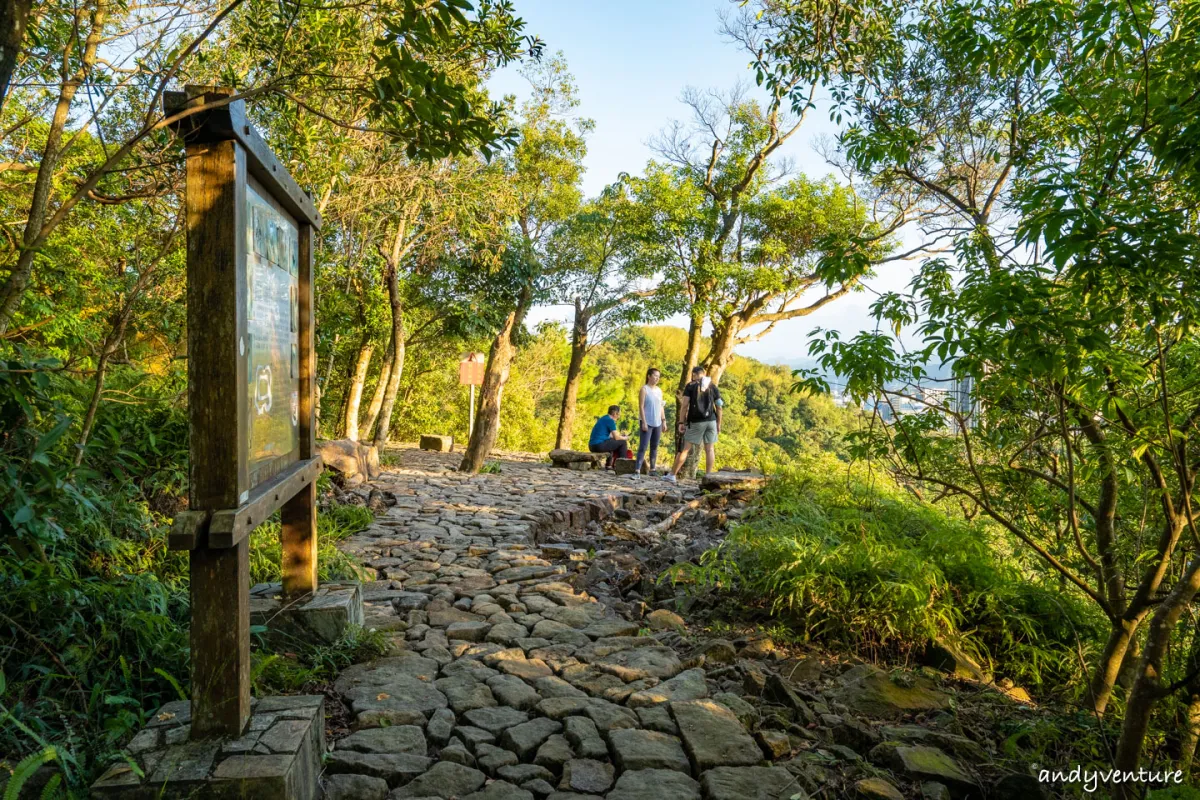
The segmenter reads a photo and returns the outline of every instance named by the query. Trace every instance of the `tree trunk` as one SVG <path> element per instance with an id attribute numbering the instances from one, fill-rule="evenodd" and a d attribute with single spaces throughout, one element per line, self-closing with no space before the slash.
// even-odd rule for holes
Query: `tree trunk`
<path id="1" fill-rule="evenodd" d="M 1116 754 L 1115 767 L 1120 770 L 1136 772 L 1139 766 L 1144 740 L 1155 706 L 1166 694 L 1163 682 L 1163 663 L 1180 618 L 1200 590 L 1200 555 L 1193 558 L 1180 580 L 1164 601 L 1159 605 L 1150 621 L 1142 657 L 1134 684 L 1129 696 Z M 1121 783 L 1116 786 L 1115 796 L 1120 800 L 1138 797 L 1141 789 L 1129 783 Z"/>
<path id="2" fill-rule="evenodd" d="M 572 333 L 571 354 L 562 401 L 558 428 L 555 449 L 570 449 L 574 423 L 579 380 L 588 345 L 588 316 L 578 297 L 575 302 L 575 313 Z"/>
<path id="3" fill-rule="evenodd" d="M 346 438 L 352 441 L 359 441 L 359 421 L 361 398 L 374 348 L 365 335 L 360 347 L 347 391 L 347 400 L 345 405 L 343 425 Z"/>
<path id="4" fill-rule="evenodd" d="M 714 324 L 712 339 L 709 354 L 706 360 L 706 373 L 714 383 L 718 383 L 725 370 L 734 358 L 733 352 L 735 340 L 741 330 L 735 317 L 721 321 L 719 325 Z"/>
<path id="5" fill-rule="evenodd" d="M 367 420 L 360 430 L 364 439 L 372 438 L 380 412 L 385 392 L 386 386 L 389 381 L 394 361 L 394 343 L 389 345 L 367 412 Z"/>
<path id="6" fill-rule="evenodd" d="M 393 361 L 381 405 L 373 445 L 381 450 L 387 443 L 390 430 L 390 425 L 404 365 L 405 353 L 405 334 L 403 322 L 403 311 L 399 287 L 398 265 L 391 264 L 386 275 L 392 321 Z"/>
<path id="7" fill-rule="evenodd" d="M 1131 620 L 1121 618 L 1112 623 L 1112 627 L 1100 657 L 1096 663 L 1089 685 L 1089 694 L 1087 698 L 1096 714 L 1103 715 L 1111 698 L 1112 692 L 1120 679 L 1123 664 L 1128 650 L 1138 627 L 1145 617 L 1144 612 Z"/>
<path id="8" fill-rule="evenodd" d="M 75 466 L 80 466 L 83 460 L 86 446 L 93 428 L 103 390 L 108 363 L 119 344 L 119 339 L 114 338 L 116 334 L 115 330 L 106 339 L 98 358 L 93 390 L 87 411 L 83 423 L 74 460 Z M 124 326 L 122 325 L 122 336 Z"/>
<path id="9" fill-rule="evenodd" d="M 24 297 L 25 290 L 30 280 L 37 251 L 34 245 L 46 220 L 56 169 L 61 153 L 62 138 L 74 97 L 94 63 L 107 13 L 107 0 L 99 0 L 91 15 L 91 29 L 88 34 L 78 70 L 61 84 L 57 101 L 49 126 L 47 136 L 35 181 L 27 219 L 23 233 L 22 246 L 18 258 L 0 292 L 0 337 L 6 332 Z M 68 47 L 63 59 L 63 73 L 65 77 L 72 57 L 72 47 Z"/>
<path id="10" fill-rule="evenodd" d="M 475 425 L 459 469 L 465 472 L 478 473 L 492 449 L 498 436 L 501 397 L 504 386 L 509 376 L 509 370 L 515 351 L 514 337 L 521 327 L 531 301 L 532 287 L 526 286 L 516 308 L 509 313 L 491 346 L 479 397 Z"/>
<path id="11" fill-rule="evenodd" d="M 1185 689 L 1185 699 L 1183 709 L 1183 732 L 1181 736 L 1180 753 L 1178 768 L 1183 771 L 1186 781 L 1192 774 L 1192 769 L 1200 739 L 1200 635 L 1194 633 L 1190 656 L 1184 665 L 1184 671 L 1193 675 Z"/>
<path id="12" fill-rule="evenodd" d="M 687 421 L 681 418 L 681 396 L 691 379 L 691 369 L 698 364 L 704 314 L 693 307 L 690 317 L 687 343 L 675 403 L 675 434 L 674 438 L 676 454 L 683 449 L 683 435 L 679 432 L 678 423 Z M 686 459 L 682 472 L 683 476 L 694 477 L 698 461 L 698 448 L 693 448 Z"/>
<path id="13" fill-rule="evenodd" d="M 0 7 L 0 111 L 2 111 L 11 79 L 20 51 L 25 29 L 32 9 L 32 0 L 6 0 Z"/>

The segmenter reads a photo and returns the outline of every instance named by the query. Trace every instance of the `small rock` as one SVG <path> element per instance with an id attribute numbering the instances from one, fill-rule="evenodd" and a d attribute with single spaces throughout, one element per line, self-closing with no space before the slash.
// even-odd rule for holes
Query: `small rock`
<path id="1" fill-rule="evenodd" d="M 904 796 L 894 785 L 882 778 L 873 777 L 859 780 L 855 783 L 855 789 L 859 797 L 865 800 L 905 800 Z"/>
<path id="2" fill-rule="evenodd" d="M 652 612 L 646 617 L 646 621 L 649 627 L 653 630 L 658 631 L 674 629 L 682 632 L 686 630 L 686 624 L 681 616 L 666 609 L 659 609 Z"/>
<path id="3" fill-rule="evenodd" d="M 373 728 L 356 731 L 335 744 L 337 750 L 351 750 L 364 753 L 403 753 L 423 756 L 427 755 L 427 745 L 421 728 L 417 726 L 398 725 L 379 728 Z"/>
<path id="4" fill-rule="evenodd" d="M 713 664 L 730 664 L 734 662 L 736 658 L 736 652 L 732 643 L 727 640 L 721 639 L 714 639 L 705 644 L 700 652 L 705 656 L 706 663 Z"/>
<path id="5" fill-rule="evenodd" d="M 460 800 L 534 800 L 531 792 L 517 787 L 505 781 L 496 781 L 486 786 L 483 790 L 463 796 Z"/>
<path id="6" fill-rule="evenodd" d="M 787 733 L 781 731 L 761 730 L 755 734 L 755 738 L 767 759 L 774 760 L 786 757 L 790 754 L 792 748 L 790 738 Z"/>
<path id="7" fill-rule="evenodd" d="M 488 744 L 480 743 L 475 748 L 478 766 L 489 774 L 495 776 L 502 767 L 516 765 L 519 759 L 516 754 L 507 749 Z"/>
<path id="8" fill-rule="evenodd" d="M 942 710 L 949 707 L 949 697 L 946 693 L 936 690 L 927 678 L 909 675 L 905 685 L 892 679 L 888 674 L 870 665 L 863 665 L 852 669 L 840 677 L 841 687 L 828 695 L 831 699 L 841 702 L 854 711 L 869 717 L 879 719 L 896 718 L 913 712 Z"/>
<path id="9" fill-rule="evenodd" d="M 484 730 L 494 735 L 498 736 L 509 727 L 517 725 L 528 720 L 528 714 L 513 708 L 498 706 L 500 707 L 479 708 L 468 711 L 463 715 L 470 725 Z"/>
<path id="10" fill-rule="evenodd" d="M 562 767 L 562 779 L 559 785 L 560 790 L 573 791 L 582 793 L 601 794 L 607 791 L 613 785 L 614 773 L 613 766 L 597 760 L 587 759 L 570 759 Z"/>
<path id="11" fill-rule="evenodd" d="M 976 789 L 976 782 L 955 760 L 938 748 L 924 745 L 897 745 L 885 742 L 872 749 L 870 756 L 872 762 L 885 765 L 898 772 L 917 780 L 933 780 L 947 785 L 955 789 L 971 791 Z"/>
<path id="12" fill-rule="evenodd" d="M 541 745 L 552 735 L 562 730 L 562 723 L 544 718 L 536 718 L 505 729 L 501 735 L 500 744 L 517 755 L 521 761 L 529 761 Z"/>
<path id="13" fill-rule="evenodd" d="M 427 771 L 431 763 L 431 759 L 425 757 L 405 754 L 368 754 L 345 750 L 336 750 L 327 757 L 324 766 L 329 774 L 350 773 L 361 774 L 383 779 L 391 786 L 397 786 Z"/>
<path id="14" fill-rule="evenodd" d="M 549 781 L 553 779 L 553 775 L 546 768 L 532 764 L 517 764 L 499 768 L 499 776 L 505 780 L 518 785 L 522 785 L 530 781 L 538 779 Z"/>
<path id="15" fill-rule="evenodd" d="M 356 774 L 334 774 L 325 776 L 324 783 L 324 800 L 384 800 L 389 792 L 389 788 L 387 782 L 381 778 Z"/>
<path id="16" fill-rule="evenodd" d="M 641 770 L 672 770 L 686 773 L 690 773 L 690 765 L 679 738 L 658 732 L 636 729 L 617 729 L 609 732 L 609 739 L 616 765 L 622 772 Z"/>
<path id="17" fill-rule="evenodd" d="M 448 742 L 456 720 L 454 712 L 446 708 L 434 712 L 426 727 L 426 733 L 431 742 L 439 746 L 443 746 Z"/>
<path id="18" fill-rule="evenodd" d="M 642 727 L 650 730 L 672 735 L 678 735 L 678 729 L 670 715 L 668 708 L 664 705 L 639 708 L 637 714 Z"/>
<path id="19" fill-rule="evenodd" d="M 748 766 L 758 764 L 762 757 L 760 749 L 733 713 L 722 705 L 711 700 L 673 701 L 670 708 L 692 763 L 700 771 L 721 766 Z"/>
<path id="20" fill-rule="evenodd" d="M 684 773 L 671 770 L 648 769 L 644 770 L 624 772 L 617 781 L 615 788 L 606 796 L 607 800 L 700 800 L 700 784 Z"/>
<path id="21" fill-rule="evenodd" d="M 492 625 L 485 622 L 457 622 L 449 625 L 446 629 L 447 639 L 474 642 L 483 642 Z"/>
<path id="22" fill-rule="evenodd" d="M 701 784 L 706 800 L 787 800 L 798 794 L 802 799 L 806 797 L 796 778 L 786 769 L 779 767 L 720 767 L 708 770 L 701 775 Z"/>
<path id="23" fill-rule="evenodd" d="M 606 759 L 608 755 L 608 749 L 598 732 L 596 725 L 590 718 L 581 716 L 569 716 L 564 721 L 564 734 L 576 754 L 585 759 Z"/>
<path id="24" fill-rule="evenodd" d="M 627 700 L 627 705 L 631 708 L 661 704 L 676 700 L 689 700 L 706 698 L 708 694 L 705 670 L 697 668 L 684 671 L 674 677 L 651 688 L 632 693 Z"/>
<path id="25" fill-rule="evenodd" d="M 776 650 L 776 646 L 772 639 L 764 637 L 750 641 L 741 650 L 738 655 L 743 658 L 752 659 L 763 659 L 772 656 Z"/>
<path id="26" fill-rule="evenodd" d="M 565 763 L 573 758 L 573 753 L 570 745 L 566 738 L 559 734 L 551 735 L 539 748 L 533 760 L 534 764 L 545 767 L 556 775 L 560 773 Z"/>
<path id="27" fill-rule="evenodd" d="M 443 761 L 448 761 L 470 767 L 476 767 L 476 760 L 463 743 L 456 739 L 448 745 L 440 750 L 438 754 L 439 759 Z"/>
<path id="28" fill-rule="evenodd" d="M 924 800 L 952 800 L 952 796 L 948 787 L 942 783 L 934 782 L 925 782 L 921 784 L 921 792 Z"/>
<path id="29" fill-rule="evenodd" d="M 497 675 L 487 680 L 487 684 L 495 698 L 503 705 L 513 707 L 524 711 L 532 708 L 542 699 L 536 691 L 519 678 L 509 675 Z"/>
<path id="30" fill-rule="evenodd" d="M 712 699 L 724 706 L 734 713 L 745 727 L 750 728 L 760 720 L 760 714 L 758 710 L 743 698 L 735 694 L 729 693 L 715 694 Z"/>

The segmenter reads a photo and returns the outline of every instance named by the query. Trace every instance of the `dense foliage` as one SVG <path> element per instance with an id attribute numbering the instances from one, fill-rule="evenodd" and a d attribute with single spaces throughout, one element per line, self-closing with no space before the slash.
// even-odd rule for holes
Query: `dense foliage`
<path id="1" fill-rule="evenodd" d="M 698 568 L 683 569 L 676 575 L 708 585 L 716 582 L 734 591 L 752 606 L 763 606 L 805 640 L 846 647 L 890 660 L 919 660 L 930 641 L 944 641 L 968 653 L 998 678 L 1006 677 L 1045 696 L 1056 693 L 1068 696 L 1078 689 L 1078 647 L 1092 647 L 1102 629 L 1100 617 L 1051 581 L 1029 581 L 1026 561 L 1008 547 L 1002 530 L 981 520 L 968 520 L 920 501 L 882 472 L 821 455 L 801 457 L 779 471 L 754 512 L 732 532 L 720 548 L 706 554 Z"/>
<path id="2" fill-rule="evenodd" d="M 262 0 L 14 3 L 0 42 L 0 761 L 57 759 L 68 789 L 77 793 L 157 704 L 187 692 L 186 559 L 165 549 L 165 528 L 187 502 L 186 335 L 182 150 L 163 111 L 163 93 L 192 84 L 233 89 L 204 96 L 208 105 L 239 101 L 324 216 L 315 266 L 320 434 L 382 445 L 426 433 L 452 434 L 466 449 L 462 470 L 490 472 L 492 451 L 584 447 L 593 420 L 618 403 L 629 431 L 646 369 L 660 368 L 667 397 L 702 363 L 719 382 L 726 405 L 718 462 L 776 474 L 759 508 L 694 574 L 750 597 L 801 636 L 879 658 L 907 660 L 932 638 L 948 639 L 1034 691 L 1087 710 L 1101 727 L 1122 727 L 1115 761 L 1131 770 L 1147 759 L 1190 767 L 1200 736 L 1200 538 L 1194 502 L 1200 452 L 1198 117 L 1199 10 L 1195 1 L 1012 0 L 754 0 L 723 18 L 723 33 L 753 61 L 755 88 L 683 94 L 689 119 L 667 124 L 647 165 L 633 165 L 594 198 L 583 196 L 584 161 L 593 131 L 564 55 L 546 55 L 508 0 L 374 0 L 353 4 Z M 851 338 L 825 330 L 810 345 L 822 371 L 797 374 L 738 355 L 736 348 L 841 298 L 901 258 L 920 261 L 911 291 L 878 297 L 875 328 Z M 383 646 L 372 632 L 356 631 L 333 647 L 257 660 L 257 691 L 294 691 Z M 780 151 L 819 109 L 840 131 L 825 150 L 841 179 L 797 175 Z M 370 522 L 368 511 L 331 507 L 320 518 L 323 577 L 356 574 L 335 543 Z M 473 433 L 456 364 L 471 351 L 487 352 Z M 276 575 L 280 556 L 275 522 L 252 534 L 254 580 Z M 488 96 L 488 77 L 515 61 L 532 86 L 526 103 Z M 822 392 L 834 373 L 874 415 L 840 407 Z M 546 303 L 572 308 L 569 325 L 529 323 Z M 963 392 L 939 391 L 948 372 Z"/>

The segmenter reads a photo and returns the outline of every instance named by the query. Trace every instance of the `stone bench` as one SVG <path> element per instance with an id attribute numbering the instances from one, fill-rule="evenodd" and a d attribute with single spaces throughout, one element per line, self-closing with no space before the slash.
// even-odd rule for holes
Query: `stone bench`
<path id="1" fill-rule="evenodd" d="M 421 435 L 419 441 L 419 448 L 422 450 L 442 452 L 453 452 L 453 437 L 441 435 Z"/>
<path id="2" fill-rule="evenodd" d="M 561 449 L 555 449 L 550 452 L 549 456 L 554 466 L 564 468 L 581 471 L 602 468 L 606 457 L 604 453 L 594 453 Z"/>

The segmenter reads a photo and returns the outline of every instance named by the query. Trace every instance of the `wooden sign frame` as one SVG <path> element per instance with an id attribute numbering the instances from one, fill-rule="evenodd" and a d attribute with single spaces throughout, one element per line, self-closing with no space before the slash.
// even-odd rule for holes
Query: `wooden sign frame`
<path id="1" fill-rule="evenodd" d="M 189 449 L 190 453 L 189 510 L 178 516 L 170 535 L 170 548 L 190 551 L 192 698 L 192 738 L 241 735 L 250 717 L 249 608 L 249 533 L 279 509 L 282 523 L 282 583 L 285 599 L 294 600 L 317 590 L 316 479 L 323 465 L 314 451 L 313 251 L 315 234 L 321 223 L 319 212 L 250 124 L 242 101 L 227 102 L 233 90 L 194 86 L 164 96 L 164 110 L 169 116 L 195 109 L 172 126 L 185 142 L 186 164 Z M 296 419 L 298 446 L 280 460 L 272 477 L 252 485 L 250 465 L 250 417 L 247 265 L 248 185 L 291 218 L 297 229 L 298 272 L 296 298 L 298 376 Z"/>

